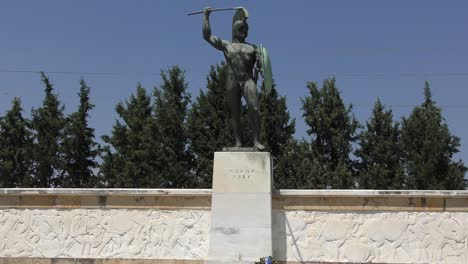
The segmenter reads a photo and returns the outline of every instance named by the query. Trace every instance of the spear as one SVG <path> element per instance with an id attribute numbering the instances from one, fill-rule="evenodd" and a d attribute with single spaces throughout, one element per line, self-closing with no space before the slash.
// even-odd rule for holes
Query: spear
<path id="1" fill-rule="evenodd" d="M 245 12 L 246 10 L 242 7 L 233 7 L 231 8 L 220 8 L 210 9 L 211 12 L 215 11 L 219 11 L 234 10 L 244 9 Z M 198 11 L 190 13 L 187 15 L 189 16 L 197 14 L 201 14 L 205 12 L 202 10 L 200 11 Z"/>

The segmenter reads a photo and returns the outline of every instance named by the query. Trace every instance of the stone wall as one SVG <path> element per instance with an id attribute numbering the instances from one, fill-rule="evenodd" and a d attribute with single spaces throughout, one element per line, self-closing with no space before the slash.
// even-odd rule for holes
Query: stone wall
<path id="1" fill-rule="evenodd" d="M 0 197 L 0 257 L 12 259 L 22 258 L 49 259 L 76 258 L 99 259 L 132 259 L 187 260 L 203 260 L 207 253 L 209 238 L 210 190 L 106 190 L 48 189 L 43 190 L 21 189 L 6 189 Z"/>
<path id="2" fill-rule="evenodd" d="M 196 210 L 165 210 L 111 209 L 105 210 L 93 209 L 7 209 L 0 212 L 0 238 L 0 250 L 3 257 L 34 257 L 57 258 L 131 258 L 146 259 L 150 258 L 159 259 L 202 259 L 206 255 L 208 235 L 208 211 Z"/>
<path id="3" fill-rule="evenodd" d="M 337 262 L 370 263 L 468 263 L 468 205 L 467 192 L 410 191 L 406 192 L 376 191 L 294 191 L 282 191 L 276 196 L 274 216 L 275 233 L 275 254 L 279 259 L 297 262 Z"/>
<path id="4" fill-rule="evenodd" d="M 206 256 L 209 243 L 211 190 L 165 190 L 83 189 L 0 189 L 0 264 L 8 263 L 146 263 L 152 259 L 157 259 L 156 263 L 202 263 Z M 401 263 L 457 263 L 468 264 L 468 191 L 407 191 L 403 192 L 379 191 L 283 190 L 279 190 L 273 197 L 273 246 L 275 258 L 290 263 L 310 262 Z"/>

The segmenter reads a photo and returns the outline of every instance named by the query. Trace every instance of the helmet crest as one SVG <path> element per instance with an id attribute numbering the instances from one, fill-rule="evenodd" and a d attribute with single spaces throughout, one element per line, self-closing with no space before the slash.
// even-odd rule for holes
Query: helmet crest
<path id="1" fill-rule="evenodd" d="M 241 8 L 237 9 L 233 17 L 233 24 L 237 21 L 241 20 L 241 21 L 245 22 L 248 17 L 248 13 L 246 9 L 244 8 Z"/>

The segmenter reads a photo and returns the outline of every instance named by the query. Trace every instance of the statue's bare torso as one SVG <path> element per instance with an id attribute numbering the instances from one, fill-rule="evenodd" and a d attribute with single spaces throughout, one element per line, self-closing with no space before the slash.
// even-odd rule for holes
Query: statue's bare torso
<path id="1" fill-rule="evenodd" d="M 234 77 L 241 85 L 245 83 L 248 79 L 254 79 L 253 72 L 254 67 L 256 62 L 256 51 L 254 46 L 250 44 L 244 43 L 233 43 L 227 42 L 224 47 L 225 51 L 224 52 L 226 58 L 230 63 L 228 64 L 229 72 L 230 77 Z"/>

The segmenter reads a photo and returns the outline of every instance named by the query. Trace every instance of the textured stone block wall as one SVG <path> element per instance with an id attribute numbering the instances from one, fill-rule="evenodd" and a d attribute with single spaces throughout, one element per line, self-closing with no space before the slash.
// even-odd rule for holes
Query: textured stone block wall
<path id="1" fill-rule="evenodd" d="M 62 189 L 0 189 L 0 264 L 23 263 L 39 264 L 64 263 L 127 264 L 153 263 L 176 264 L 202 263 L 207 254 L 210 237 L 211 190 L 120 190 L 116 189 L 98 190 Z M 375 191 L 281 190 L 273 196 L 273 249 L 275 258 L 288 263 L 455 263 L 468 264 L 468 192 L 447 191 L 443 192 L 431 191 L 383 192 Z"/>
<path id="2" fill-rule="evenodd" d="M 141 260 L 148 259 L 171 260 L 200 260 L 193 263 L 198 263 L 203 260 L 207 253 L 209 238 L 209 222 L 211 195 L 209 190 L 72 190 L 62 189 L 32 190 L 8 189 L 0 197 L 0 261 L 10 261 L 7 263 L 22 263 L 28 259 L 40 262 L 41 259 L 46 260 L 68 259 L 128 259 Z"/>
<path id="3" fill-rule="evenodd" d="M 6 209 L 0 211 L 0 257 L 65 258 L 125 258 L 148 259 L 203 259 L 207 252 L 209 235 L 209 211 L 197 210 L 157 210 L 149 209 L 143 210 L 133 209 L 16 209 Z"/>
<path id="4" fill-rule="evenodd" d="M 327 212 L 290 211 L 286 212 L 275 212 L 275 224 L 277 228 L 275 253 L 279 257 L 289 261 L 339 262 L 367 263 L 467 263 L 468 213 L 448 212 L 441 213 L 429 212 L 362 212 L 358 213 L 342 212 Z"/>
<path id="5" fill-rule="evenodd" d="M 352 191 L 280 191 L 281 195 L 275 196 L 274 225 L 274 251 L 277 258 L 291 262 L 312 262 L 393 263 L 445 263 L 468 264 L 468 205 L 467 192 L 408 191 L 404 192 Z"/>

